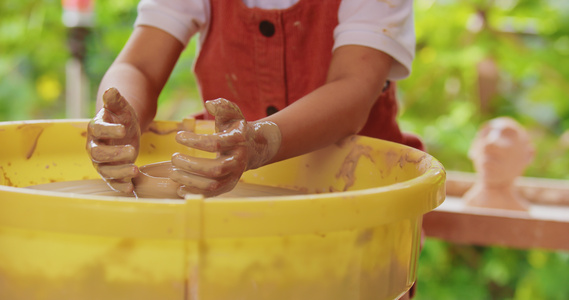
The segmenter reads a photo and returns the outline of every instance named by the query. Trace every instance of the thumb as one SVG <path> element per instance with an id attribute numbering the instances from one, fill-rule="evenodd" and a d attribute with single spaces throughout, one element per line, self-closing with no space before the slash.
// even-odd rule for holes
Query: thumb
<path id="1" fill-rule="evenodd" d="M 128 102 L 122 96 L 116 88 L 109 88 L 104 92 L 103 97 L 103 103 L 105 108 L 114 113 L 118 115 L 119 114 L 124 111 L 127 106 L 129 106 Z"/>
<path id="2" fill-rule="evenodd" d="M 242 112 L 236 104 L 228 100 L 221 98 L 217 98 L 219 99 L 207 101 L 204 106 L 209 113 L 215 117 L 215 121 L 216 127 L 220 130 L 224 130 L 227 126 L 236 121 L 239 121 L 244 119 Z"/>

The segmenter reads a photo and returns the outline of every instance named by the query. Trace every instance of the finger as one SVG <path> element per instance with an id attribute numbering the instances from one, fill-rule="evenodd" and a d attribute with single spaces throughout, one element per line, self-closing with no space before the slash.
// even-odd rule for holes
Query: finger
<path id="1" fill-rule="evenodd" d="M 188 183 L 179 187 L 177 192 L 179 196 L 183 197 L 187 194 L 201 194 L 207 197 L 211 197 L 219 195 L 227 192 L 231 190 L 236 185 L 237 181 L 235 180 L 213 180 L 205 178 L 191 174 L 183 174 L 183 180 Z M 172 171 L 170 179 L 174 180 L 179 175 Z"/>
<path id="2" fill-rule="evenodd" d="M 107 183 L 109 187 L 115 191 L 119 192 L 124 193 L 132 194 L 134 190 L 134 186 L 130 179 L 128 181 L 120 180 L 106 180 Z"/>
<path id="3" fill-rule="evenodd" d="M 227 132 L 211 134 L 197 134 L 193 132 L 185 131 L 180 131 L 176 136 L 176 141 L 183 145 L 200 150 L 211 152 L 219 152 L 234 148 L 243 144 L 244 138 L 240 130 L 232 130 Z"/>
<path id="4" fill-rule="evenodd" d="M 188 131 L 181 131 L 177 133 L 176 138 L 177 143 L 182 144 L 182 145 L 200 150 L 211 152 L 215 152 L 219 151 L 221 142 L 220 137 L 216 134 L 198 134 Z"/>
<path id="5" fill-rule="evenodd" d="M 200 194 L 211 191 L 218 189 L 219 184 L 217 180 L 189 173 L 179 169 L 173 168 L 169 176 L 173 180 Z"/>
<path id="6" fill-rule="evenodd" d="M 236 104 L 232 102 L 222 98 L 218 98 L 218 99 L 205 102 L 204 106 L 209 113 L 215 117 L 215 121 L 216 125 L 220 130 L 224 130 L 225 126 L 237 120 L 243 120 L 244 116 L 239 108 Z"/>
<path id="7" fill-rule="evenodd" d="M 102 177 L 106 179 L 118 179 L 120 180 L 134 178 L 138 173 L 138 168 L 133 164 L 108 165 L 104 164 L 99 164 L 95 166 L 97 170 Z"/>
<path id="8" fill-rule="evenodd" d="M 129 162 L 133 162 L 136 158 L 137 154 L 135 148 L 131 145 L 119 145 L 115 146 L 105 145 L 98 145 L 94 142 L 91 142 L 90 152 L 92 160 L 97 163 L 108 163 Z"/>
<path id="9" fill-rule="evenodd" d="M 125 138 L 135 138 L 140 135 L 140 130 L 138 121 L 138 117 L 134 109 L 124 97 L 120 95 L 117 89 L 113 88 L 109 88 L 103 95 L 104 112 L 100 118 L 103 122 L 121 124 L 125 127 Z"/>
<path id="10" fill-rule="evenodd" d="M 244 169 L 245 165 L 244 163 L 240 163 L 239 160 L 232 156 L 221 156 L 214 159 L 210 159 L 198 157 L 194 157 L 178 153 L 175 153 L 172 157 L 172 165 L 176 169 L 206 177 L 213 178 L 218 178 L 226 176 L 231 173 L 240 172 Z"/>
<path id="11" fill-rule="evenodd" d="M 130 106 L 126 100 L 119 92 L 116 88 L 109 88 L 104 92 L 103 97 L 103 103 L 105 108 L 117 115 L 122 113 L 130 107 Z"/>
<path id="12" fill-rule="evenodd" d="M 213 180 L 205 178 L 201 178 L 197 176 L 190 174 L 185 174 L 185 180 L 188 181 L 188 185 L 183 185 L 179 187 L 177 192 L 179 196 L 183 197 L 187 194 L 201 194 L 207 197 L 212 197 L 220 195 L 226 193 L 230 191 L 234 188 L 238 181 L 237 179 L 228 177 L 223 179 L 217 180 Z M 177 176 L 174 171 L 171 175 Z"/>
<path id="13" fill-rule="evenodd" d="M 118 139 L 123 138 L 126 134 L 126 129 L 124 125 L 120 124 L 106 122 L 100 119 L 95 119 L 94 121 L 89 123 L 89 131 L 93 137 L 101 139 Z"/>

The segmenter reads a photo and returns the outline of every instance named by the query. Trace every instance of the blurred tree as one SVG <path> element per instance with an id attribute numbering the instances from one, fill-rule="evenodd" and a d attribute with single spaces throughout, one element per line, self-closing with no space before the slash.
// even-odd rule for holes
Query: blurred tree
<path id="1" fill-rule="evenodd" d="M 526 172 L 528 176 L 552 177 L 568 179 L 569 151 L 569 45 L 569 3 L 565 1 L 530 0 L 460 1 L 415 0 L 417 39 L 417 55 L 411 77 L 400 83 L 403 104 L 401 120 L 405 129 L 417 132 L 425 139 L 430 153 L 441 160 L 447 169 L 472 171 L 472 166 L 467 154 L 470 143 L 482 121 L 502 115 L 512 116 L 529 128 L 537 147 L 537 154 L 534 162 Z M 487 248 L 449 244 L 441 241 L 428 239 L 420 258 L 418 278 L 418 300 L 431 299 L 569 299 L 569 289 L 566 284 L 569 279 L 569 254 L 535 250 L 525 251 L 492 247 Z"/>
<path id="2" fill-rule="evenodd" d="M 403 103 L 401 120 L 404 128 L 418 133 L 424 138 L 431 153 L 442 161 L 448 169 L 473 171 L 467 155 L 470 142 L 482 121 L 501 115 L 512 116 L 530 129 L 538 147 L 535 162 L 527 171 L 528 176 L 569 178 L 565 165 L 569 165 L 569 144 L 566 140 L 569 130 L 569 6 L 567 1 L 533 0 L 482 0 L 456 1 L 416 0 L 415 7 L 417 42 L 417 54 L 411 77 L 401 82 L 400 86 Z"/>
<path id="3" fill-rule="evenodd" d="M 530 250 L 521 250 L 498 247 L 484 247 L 457 245 L 433 239 L 427 239 L 420 257 L 417 287 L 417 300 L 453 300 L 457 299 L 466 300 L 494 299 L 499 300 L 507 299 L 516 300 L 558 300 L 569 299 L 569 287 L 566 283 L 569 278 L 569 253 L 563 252 L 553 252 L 536 249 Z"/>
<path id="4" fill-rule="evenodd" d="M 65 62 L 67 55 L 65 29 L 60 19 L 61 9 L 58 1 L 52 0 L 43 1 L 35 0 L 28 1 L 0 1 L 0 120 L 15 120 L 39 118 L 62 117 L 62 102 Z"/>
<path id="5" fill-rule="evenodd" d="M 134 21 L 136 17 L 136 9 L 138 1 L 132 0 L 124 0 L 122 1 L 96 1 L 96 26 L 88 42 L 87 69 L 92 79 L 93 102 L 92 106 L 94 110 L 94 98 L 100 81 L 105 72 L 123 47 L 132 31 Z M 192 72 L 192 67 L 196 52 L 196 39 L 193 39 L 181 56 L 169 80 L 159 98 L 159 110 L 157 114 L 157 119 L 166 120 L 179 120 L 189 114 L 201 110 L 202 106 L 195 78 Z"/>

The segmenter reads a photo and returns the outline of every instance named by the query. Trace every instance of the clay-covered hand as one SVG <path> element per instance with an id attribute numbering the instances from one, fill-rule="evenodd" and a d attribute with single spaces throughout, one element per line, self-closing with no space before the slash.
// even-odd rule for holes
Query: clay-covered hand
<path id="1" fill-rule="evenodd" d="M 205 103 L 206 110 L 215 117 L 216 133 L 212 134 L 202 135 L 187 131 L 178 132 L 176 139 L 178 143 L 195 149 L 217 153 L 215 158 L 194 157 L 178 153 L 172 156 L 173 171 L 169 177 L 182 185 L 177 193 L 182 197 L 189 193 L 202 194 L 208 197 L 215 196 L 229 191 L 233 189 L 245 171 L 263 166 L 275 156 L 281 144 L 281 133 L 276 123 L 264 121 L 247 122 L 237 105 L 225 99 L 216 99 Z"/>
<path id="2" fill-rule="evenodd" d="M 111 188 L 116 191 L 126 193 L 132 193 L 134 189 L 132 182 L 132 178 L 138 174 L 138 169 L 134 164 L 138 155 L 140 139 L 140 128 L 137 115 L 132 107 L 120 94 L 116 88 L 109 88 L 103 95 L 103 107 L 89 123 L 86 148 L 97 171 Z"/>

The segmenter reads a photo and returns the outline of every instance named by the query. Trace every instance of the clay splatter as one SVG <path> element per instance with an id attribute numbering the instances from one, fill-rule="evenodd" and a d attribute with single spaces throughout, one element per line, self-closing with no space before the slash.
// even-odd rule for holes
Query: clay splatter
<path id="1" fill-rule="evenodd" d="M 238 81 L 237 80 L 237 76 L 234 74 L 226 74 L 225 77 L 227 84 L 228 87 L 231 92 L 235 98 L 235 99 L 239 99 L 239 95 L 235 87 L 234 82 Z"/>
<path id="2" fill-rule="evenodd" d="M 30 159 L 33 155 L 37 146 L 38 141 L 43 132 L 44 128 L 42 127 L 30 125 L 22 125 L 17 129 L 25 131 L 23 135 L 26 140 L 27 141 L 31 141 L 31 143 L 28 147 L 28 151 L 26 154 L 26 159 Z"/>
<path id="3" fill-rule="evenodd" d="M 0 166 L 0 171 L 1 171 L 4 178 L 4 182 L 3 184 L 7 186 L 13 186 L 13 184 L 8 176 L 6 172 L 2 166 Z"/>
<path id="4" fill-rule="evenodd" d="M 354 185 L 356 178 L 355 174 L 355 170 L 358 164 L 358 160 L 359 160 L 361 156 L 367 157 L 369 159 L 373 162 L 373 157 L 371 156 L 372 148 L 373 147 L 356 144 L 345 158 L 339 171 L 336 175 L 336 178 L 341 178 L 344 180 L 345 184 L 343 191 L 345 191 L 350 187 Z"/>
<path id="5" fill-rule="evenodd" d="M 373 229 L 369 228 L 365 230 L 364 230 L 358 234 L 355 243 L 356 246 L 362 246 L 369 243 L 371 241 L 372 241 L 374 233 Z"/>

